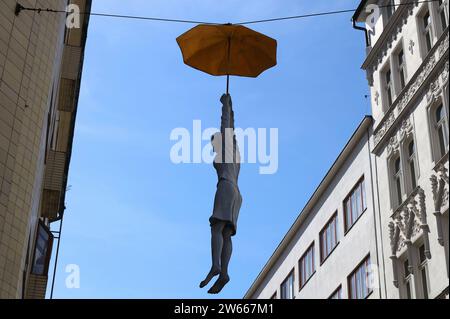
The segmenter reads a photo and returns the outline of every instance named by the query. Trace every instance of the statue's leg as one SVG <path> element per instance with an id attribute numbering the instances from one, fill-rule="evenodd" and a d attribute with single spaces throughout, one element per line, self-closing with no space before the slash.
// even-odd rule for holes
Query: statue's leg
<path id="1" fill-rule="evenodd" d="M 205 287 L 210 281 L 215 276 L 220 274 L 221 268 L 220 262 L 223 246 L 223 236 L 222 232 L 225 227 L 225 222 L 219 221 L 211 225 L 211 239 L 212 261 L 212 266 L 210 271 L 204 280 L 200 284 L 200 288 Z"/>
<path id="2" fill-rule="evenodd" d="M 221 257 L 221 270 L 220 275 L 216 282 L 210 289 L 207 293 L 215 294 L 219 293 L 223 288 L 229 281 L 230 279 L 228 275 L 228 267 L 229 263 L 232 253 L 232 239 L 231 239 L 233 231 L 231 227 L 225 227 L 223 230 L 223 245 Z"/>

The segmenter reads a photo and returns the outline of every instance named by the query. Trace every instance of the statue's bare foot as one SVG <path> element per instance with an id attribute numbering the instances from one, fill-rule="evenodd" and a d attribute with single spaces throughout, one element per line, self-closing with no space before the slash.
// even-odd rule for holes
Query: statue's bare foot
<path id="1" fill-rule="evenodd" d="M 220 269 L 218 268 L 212 267 L 210 271 L 206 277 L 200 284 L 200 288 L 202 288 L 206 286 L 211 280 L 211 279 L 220 274 Z"/>
<path id="2" fill-rule="evenodd" d="M 208 293 L 212 294 L 216 294 L 220 293 L 224 286 L 228 283 L 230 279 L 228 275 L 223 275 L 221 274 L 218 279 L 213 286 L 209 289 Z"/>

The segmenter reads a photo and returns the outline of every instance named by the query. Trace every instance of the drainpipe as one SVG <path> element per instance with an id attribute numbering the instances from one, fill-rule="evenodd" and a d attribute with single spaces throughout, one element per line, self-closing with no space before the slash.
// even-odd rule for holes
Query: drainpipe
<path id="1" fill-rule="evenodd" d="M 364 31 L 365 35 L 366 47 L 370 47 L 371 46 L 368 31 L 365 27 L 358 26 L 355 19 L 352 19 L 352 24 L 354 29 L 362 31 Z"/>

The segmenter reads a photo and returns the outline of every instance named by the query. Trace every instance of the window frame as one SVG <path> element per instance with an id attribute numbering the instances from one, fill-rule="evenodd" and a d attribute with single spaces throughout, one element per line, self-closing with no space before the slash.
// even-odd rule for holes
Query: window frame
<path id="1" fill-rule="evenodd" d="M 352 292 L 353 287 L 352 282 L 352 278 L 355 278 L 355 287 L 358 295 L 359 289 L 359 287 L 356 287 L 357 285 L 357 279 L 360 277 L 357 275 L 363 266 L 364 266 L 365 270 L 365 277 L 366 283 L 365 281 L 366 295 L 362 298 L 358 298 L 358 296 L 356 296 L 355 300 L 358 299 L 366 299 L 372 294 L 373 290 L 373 289 L 369 287 L 368 283 L 369 279 L 368 280 L 369 276 L 368 266 L 370 266 L 371 262 L 371 258 L 370 253 L 363 258 L 363 259 L 354 269 L 347 277 L 348 291 L 348 298 L 350 299 L 354 299 L 352 295 L 353 290 Z"/>
<path id="2" fill-rule="evenodd" d="M 422 243 L 418 248 L 417 246 L 418 259 L 417 257 L 418 263 L 418 270 L 420 279 L 419 286 L 420 291 L 422 300 L 423 299 L 429 299 L 430 287 L 429 281 L 428 264 L 428 259 L 425 253 L 425 245 Z M 421 249 L 423 248 L 424 252 L 423 257 L 424 255 L 424 259 L 422 261 Z"/>
<path id="3" fill-rule="evenodd" d="M 315 259 L 315 242 L 313 241 L 308 247 L 300 258 L 298 262 L 299 276 L 299 291 L 303 289 L 302 288 L 306 286 L 306 285 L 316 272 Z M 306 270 L 305 273 L 305 277 L 303 281 L 303 265 L 306 265 L 306 262 L 303 262 L 306 258 L 308 255 L 310 251 L 312 254 L 311 258 L 312 266 L 311 272 L 307 278 L 306 275 Z"/>
<path id="4" fill-rule="evenodd" d="M 48 274 L 53 245 L 54 237 L 49 227 L 41 220 L 39 220 L 36 231 L 33 252 L 33 256 L 31 262 L 31 274 L 42 276 L 48 276 Z M 43 262 L 44 267 L 42 273 L 40 273 L 35 270 L 37 253 L 37 248 L 38 240 L 40 236 L 40 229 L 47 234 L 48 238 L 46 242 L 46 255 Z"/>
<path id="5" fill-rule="evenodd" d="M 401 260 L 400 259 L 401 265 L 402 282 L 400 292 L 400 297 L 403 299 L 414 299 L 415 297 L 415 293 L 414 276 L 413 272 L 409 271 L 410 262 L 408 258 L 403 258 L 405 259 Z"/>
<path id="6" fill-rule="evenodd" d="M 425 59 L 432 49 L 435 43 L 435 33 L 433 12 L 432 8 L 428 4 L 430 3 L 425 3 L 423 8 L 419 12 L 417 16 L 417 20 L 416 21 L 418 25 L 419 45 L 423 61 Z M 425 17 L 428 13 L 430 19 L 429 23 L 425 26 Z M 425 35 L 429 33 L 430 47 L 428 50 L 427 36 Z"/>
<path id="7" fill-rule="evenodd" d="M 320 261 L 321 265 L 324 263 L 337 247 L 340 241 L 339 239 L 338 218 L 338 213 L 336 210 L 328 220 L 322 229 L 319 234 L 319 240 L 320 248 L 319 246 L 320 254 Z M 334 223 L 334 237 L 333 234 L 334 240 L 334 245 L 331 245 L 329 250 L 325 256 L 324 245 L 325 243 L 326 245 L 328 241 L 328 237 L 327 232 L 332 223 Z"/>
<path id="8" fill-rule="evenodd" d="M 341 300 L 342 298 L 342 285 L 339 285 L 330 295 L 328 298 L 328 299 L 333 300 Z M 338 298 L 334 298 L 337 294 Z"/>
<path id="9" fill-rule="evenodd" d="M 403 175 L 404 183 L 408 184 L 406 186 L 403 193 L 407 196 L 418 186 L 419 182 L 420 174 L 420 170 L 417 149 L 417 145 L 416 141 L 414 137 L 409 137 L 403 144 L 404 151 L 405 157 L 405 164 L 403 170 Z M 411 161 L 414 161 L 414 165 L 415 179 L 413 180 L 412 172 L 411 167 Z M 413 142 L 414 146 L 414 153 L 410 156 L 409 147 Z"/>
<path id="10" fill-rule="evenodd" d="M 446 91 L 449 89 L 447 84 L 442 90 L 440 97 L 429 104 L 428 109 L 428 119 L 430 134 L 430 142 L 432 151 L 433 161 L 435 165 L 438 162 L 449 152 L 450 146 L 450 138 L 448 137 L 449 131 L 449 120 L 448 116 L 449 112 L 448 107 L 448 96 Z M 436 112 L 440 105 L 442 105 L 444 114 L 442 121 L 444 135 L 447 139 L 446 144 L 446 150 L 441 154 L 439 139 L 437 128 L 439 123 L 437 123 Z"/>
<path id="11" fill-rule="evenodd" d="M 361 217 L 367 209 L 367 192 L 365 188 L 366 187 L 365 178 L 364 174 L 356 183 L 351 190 L 344 199 L 343 203 L 344 231 L 344 236 L 349 232 L 356 223 Z M 351 219 L 351 223 L 349 226 L 347 218 L 348 213 L 347 208 L 347 202 L 350 198 L 350 208 L 353 208 L 353 204 L 351 200 L 352 196 L 359 187 L 361 190 L 360 198 L 361 206 L 361 213 L 353 220 L 353 209 L 350 213 Z"/>
<path id="12" fill-rule="evenodd" d="M 292 269 L 290 272 L 281 284 L 280 287 L 280 299 L 286 300 L 290 300 L 295 299 L 295 286 L 294 288 L 295 282 L 295 269 Z M 284 289 L 283 288 L 288 281 L 292 276 L 292 286 L 290 290 L 292 294 L 292 298 L 284 298 L 287 296 L 283 296 Z"/>
<path id="13" fill-rule="evenodd" d="M 395 88 L 393 76 L 392 72 L 391 59 L 388 59 L 385 64 L 380 73 L 381 77 L 382 97 L 382 111 L 385 112 L 390 109 L 395 100 Z"/>
<path id="14" fill-rule="evenodd" d="M 394 59 L 395 63 L 394 67 L 396 71 L 395 74 L 394 85 L 395 83 L 397 96 L 401 93 L 406 86 L 408 82 L 408 77 L 406 57 L 405 52 L 403 40 L 400 40 L 400 42 L 394 52 Z M 400 62 L 400 54 L 402 54 L 402 62 Z"/>
<path id="15" fill-rule="evenodd" d="M 440 23 L 438 25 L 439 30 L 439 34 L 442 35 L 444 31 L 448 28 L 449 24 L 449 15 L 448 10 L 449 12 L 448 4 L 448 0 L 447 1 L 443 1 L 441 0 L 441 4 L 440 5 L 438 1 L 435 5 L 436 7 L 436 13 Z M 443 19 L 442 13 L 444 16 L 444 21 L 443 21 L 442 17 Z"/>
<path id="16" fill-rule="evenodd" d="M 405 183 L 404 174 L 404 164 L 402 160 L 401 152 L 397 152 L 391 156 L 388 160 L 390 189 L 391 209 L 395 210 L 402 204 L 406 197 Z M 396 165 L 395 165 L 398 160 L 400 167 L 399 171 L 396 171 Z M 400 195 L 398 188 L 400 185 Z M 397 180 L 399 180 L 399 186 Z"/>

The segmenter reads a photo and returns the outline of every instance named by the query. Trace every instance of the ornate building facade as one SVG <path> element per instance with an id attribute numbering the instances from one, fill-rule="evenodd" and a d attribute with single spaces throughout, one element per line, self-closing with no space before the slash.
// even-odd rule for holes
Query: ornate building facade
<path id="1" fill-rule="evenodd" d="M 1 0 L 0 5 L 0 298 L 45 298 L 54 234 L 50 230 L 50 224 L 62 220 L 65 207 L 65 197 L 80 84 L 89 15 L 80 15 L 80 27 L 66 28 L 66 15 L 42 12 L 19 10 L 16 0 Z M 30 8 L 49 8 L 65 11 L 68 4 L 77 5 L 81 12 L 90 12 L 91 0 L 21 0 L 20 5 Z"/>
<path id="2" fill-rule="evenodd" d="M 366 250 L 371 251 L 370 260 L 372 270 L 363 269 L 360 273 L 366 283 L 362 284 L 345 270 L 348 261 L 341 258 L 341 264 L 333 269 L 334 274 L 322 275 L 314 289 L 305 293 L 297 289 L 291 297 L 302 298 L 326 298 L 326 293 L 322 287 L 327 287 L 329 279 L 339 277 L 343 287 L 341 297 L 360 298 L 448 298 L 449 294 L 449 116 L 449 28 L 449 15 L 448 0 L 424 1 L 398 0 L 385 1 L 365 0 L 360 5 L 353 18 L 355 28 L 365 32 L 367 56 L 362 66 L 366 73 L 371 93 L 372 116 L 371 135 L 367 142 L 371 155 L 366 157 L 372 173 L 370 181 L 374 201 L 369 203 L 374 219 L 361 233 L 369 234 Z M 313 222 L 304 222 L 290 229 L 298 236 L 286 237 L 247 293 L 245 298 L 267 298 L 275 288 L 284 284 L 276 275 L 288 265 L 292 265 L 296 250 L 286 250 L 309 240 L 302 235 L 302 228 L 307 227 L 320 238 L 322 230 L 314 226 Z M 333 198 L 336 191 L 329 188 L 325 198 Z M 337 247 L 335 254 L 345 256 L 344 247 Z M 353 252 L 358 245 L 354 242 L 345 248 Z M 354 289 L 371 291 L 369 293 L 351 294 Z M 322 264 L 312 261 L 314 269 L 324 269 Z M 350 169 L 341 174 L 352 174 Z M 373 240 L 376 248 L 371 250 Z M 298 271 L 297 276 L 302 277 L 302 273 Z"/>

